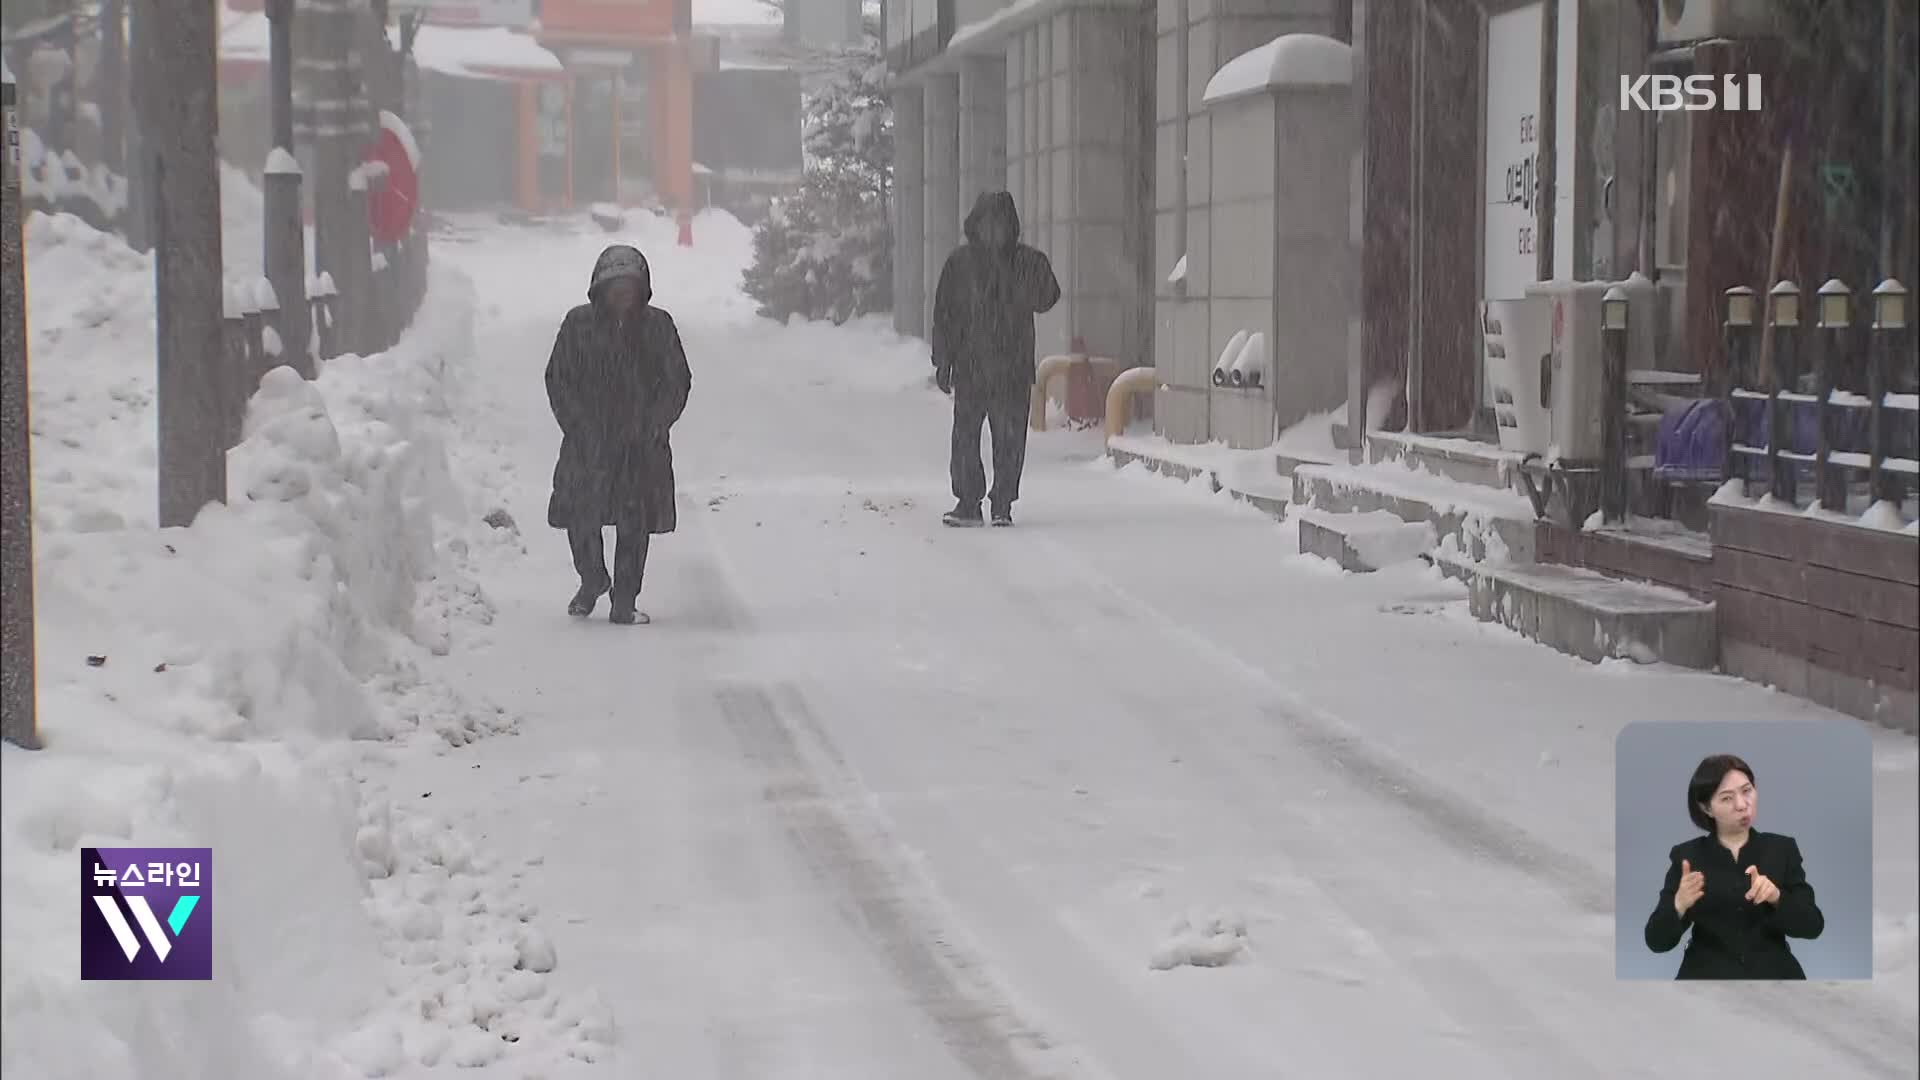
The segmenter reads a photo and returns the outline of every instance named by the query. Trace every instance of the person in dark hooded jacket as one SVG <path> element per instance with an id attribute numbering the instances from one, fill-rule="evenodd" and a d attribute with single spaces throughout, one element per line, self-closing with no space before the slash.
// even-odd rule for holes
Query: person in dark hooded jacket
<path id="1" fill-rule="evenodd" d="M 956 506 L 943 520 L 954 526 L 981 525 L 981 499 L 990 496 L 994 525 L 1011 525 L 1011 505 L 1018 499 L 1025 454 L 1027 417 L 1035 372 L 1035 315 L 1053 309 L 1061 292 L 1048 258 L 1039 251 L 1020 242 L 1020 223 L 1013 196 L 1003 191 L 982 194 L 964 222 L 965 241 L 945 262 L 936 288 L 931 342 L 937 384 L 954 398 L 950 470 Z M 991 426 L 994 485 L 989 493 L 979 451 L 982 423 Z"/>
<path id="2" fill-rule="evenodd" d="M 580 586 L 567 611 L 576 618 L 590 616 L 601 594 L 612 592 L 611 621 L 626 625 L 651 621 L 636 609 L 651 535 L 673 532 L 676 526 L 675 488 L 669 430 L 686 408 L 691 386 L 690 369 L 674 321 L 668 313 L 651 305 L 650 268 L 640 252 L 629 245 L 606 247 L 595 264 L 586 303 L 570 310 L 560 327 L 544 377 L 550 405 L 563 435 L 548 511 L 549 526 L 567 531 Z M 616 528 L 613 574 L 607 572 L 603 528 Z"/>

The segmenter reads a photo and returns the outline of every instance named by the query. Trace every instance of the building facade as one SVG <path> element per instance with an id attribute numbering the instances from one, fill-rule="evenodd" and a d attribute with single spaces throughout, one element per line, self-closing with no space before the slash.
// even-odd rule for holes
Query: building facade
<path id="1" fill-rule="evenodd" d="M 1911 731 L 1920 690 L 1920 588 L 1915 569 L 1920 382 L 1904 298 L 1920 274 L 1916 236 L 1916 14 L 1908 0 L 1019 0 L 886 0 L 885 33 L 896 115 L 896 327 L 924 335 L 935 281 L 976 193 L 1002 186 L 1016 196 L 1030 241 L 1053 257 L 1066 298 L 1041 321 L 1037 353 L 1095 355 L 1154 370 L 1153 440 L 1114 451 L 1196 472 L 1194 443 L 1270 452 L 1275 476 L 1247 498 L 1341 519 L 1301 527 L 1340 551 L 1345 530 L 1379 529 L 1383 509 L 1450 541 L 1477 598 L 1527 596 L 1487 606 L 1488 618 L 1557 611 L 1514 629 L 1591 659 L 1601 623 L 1636 605 L 1661 611 L 1633 652 L 1740 674 Z M 1730 289 L 1765 297 L 1776 284 L 1799 291 L 1802 312 L 1768 362 L 1762 334 L 1730 328 Z M 1689 78 L 1753 88 L 1738 107 L 1654 108 L 1632 88 Z M 1601 342 L 1602 295 L 1622 289 L 1605 316 L 1625 318 L 1622 373 L 1608 375 Z M 1332 436 L 1306 454 L 1280 436 L 1308 417 Z M 1686 418 L 1717 417 L 1724 433 L 1688 443 L 1672 435 Z M 1629 509 L 1588 516 L 1600 484 L 1626 489 Z M 1756 400 L 1791 430 L 1747 430 Z M 1556 564 L 1503 577 L 1491 564 Z M 1646 641 L 1681 642 L 1669 658 Z"/>

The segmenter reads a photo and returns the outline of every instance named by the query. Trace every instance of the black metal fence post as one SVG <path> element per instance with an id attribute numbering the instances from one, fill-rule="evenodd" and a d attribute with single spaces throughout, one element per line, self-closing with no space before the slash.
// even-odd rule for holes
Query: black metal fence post
<path id="1" fill-rule="evenodd" d="M 1893 390 L 1894 365 L 1902 358 L 1912 354 L 1908 334 L 1908 291 L 1899 281 L 1889 278 L 1874 289 L 1874 315 L 1871 353 L 1869 360 L 1869 487 L 1873 501 L 1890 503 L 1897 506 L 1903 501 L 1906 483 L 1885 466 L 1885 459 L 1892 455 L 1892 428 L 1888 420 L 1887 397 Z"/>
<path id="2" fill-rule="evenodd" d="M 1604 377 L 1603 417 L 1602 508 L 1603 520 L 1610 525 L 1626 520 L 1628 488 L 1626 463 L 1625 426 L 1629 303 L 1627 291 L 1617 284 L 1608 289 L 1603 299 Z"/>
<path id="3" fill-rule="evenodd" d="M 1797 468 L 1792 452 L 1786 449 L 1791 443 L 1790 405 L 1793 398 L 1794 377 L 1797 370 L 1800 291 L 1795 282 L 1784 280 L 1774 285 L 1770 291 L 1773 303 L 1772 320 L 1774 335 L 1770 371 L 1766 373 L 1769 383 L 1767 455 L 1771 493 L 1776 500 L 1792 504 L 1796 500 Z"/>
<path id="4" fill-rule="evenodd" d="M 1727 479 L 1741 481 L 1743 493 L 1748 474 L 1747 448 L 1737 437 L 1743 416 L 1740 406 L 1743 390 L 1753 379 L 1753 351 L 1756 345 L 1758 300 L 1754 290 L 1746 286 L 1736 286 L 1727 290 L 1723 330 L 1728 359 L 1726 382 L 1727 421 L 1725 426 L 1724 455 Z"/>
<path id="5" fill-rule="evenodd" d="M 1838 372 L 1844 368 L 1852 318 L 1852 292 L 1844 282 L 1834 277 L 1823 284 L 1818 292 L 1817 334 L 1818 342 L 1814 358 L 1813 405 L 1816 431 L 1815 486 L 1817 505 L 1823 510 L 1843 512 L 1846 508 L 1849 470 L 1831 461 L 1839 433 L 1839 405 L 1833 399 Z"/>

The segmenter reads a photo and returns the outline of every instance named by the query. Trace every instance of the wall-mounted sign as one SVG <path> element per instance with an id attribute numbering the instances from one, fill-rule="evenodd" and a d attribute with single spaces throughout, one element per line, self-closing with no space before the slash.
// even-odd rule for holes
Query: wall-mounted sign
<path id="1" fill-rule="evenodd" d="M 1540 152 L 1543 3 L 1537 3 L 1491 16 L 1487 20 L 1485 143 L 1484 173 L 1486 185 L 1485 230 L 1483 238 L 1483 299 L 1519 299 L 1538 278 L 1537 249 L 1542 186 Z"/>

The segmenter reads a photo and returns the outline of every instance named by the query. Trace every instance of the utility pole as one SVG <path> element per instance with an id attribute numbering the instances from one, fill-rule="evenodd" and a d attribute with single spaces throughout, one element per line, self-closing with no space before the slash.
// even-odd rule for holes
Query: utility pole
<path id="1" fill-rule="evenodd" d="M 0 737 L 16 745 L 37 749 L 31 485 L 26 308 L 18 114 L 14 75 L 0 59 L 0 100 L 4 105 L 5 149 L 4 173 L 0 175 L 0 293 L 4 293 L 0 316 L 0 454 Z"/>
<path id="2" fill-rule="evenodd" d="M 137 52 L 142 80 L 135 96 L 141 112 L 143 165 L 149 188 L 156 278 L 159 525 L 163 528 L 189 525 L 204 506 L 226 498 L 225 404 L 222 326 L 224 307 L 219 179 L 217 159 L 217 14 L 215 5 L 164 0 L 135 0 Z"/>
<path id="3" fill-rule="evenodd" d="M 272 146 L 264 173 L 264 241 L 263 264 L 278 301 L 283 362 L 309 380 L 318 375 L 310 350 L 311 311 L 306 292 L 306 254 L 301 198 L 302 175 L 295 154 L 292 92 L 293 70 L 294 0 L 268 0 L 266 12 L 270 22 L 270 107 Z"/>

